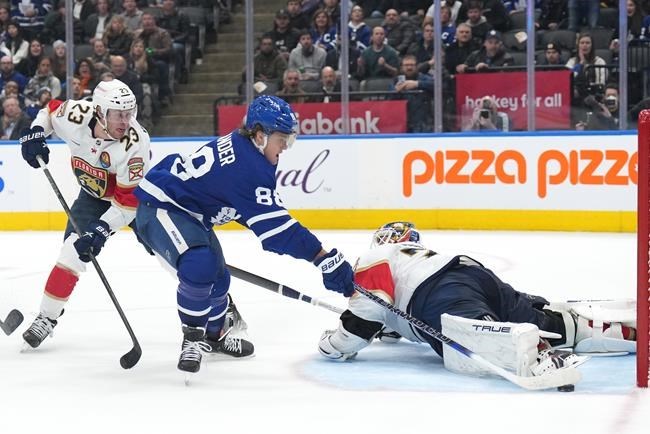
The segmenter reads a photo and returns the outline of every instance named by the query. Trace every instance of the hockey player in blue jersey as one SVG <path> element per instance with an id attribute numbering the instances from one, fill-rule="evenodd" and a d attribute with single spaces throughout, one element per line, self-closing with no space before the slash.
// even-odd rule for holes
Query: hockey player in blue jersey
<path id="1" fill-rule="evenodd" d="M 188 156 L 171 154 L 150 170 L 136 191 L 139 202 L 136 219 L 142 239 L 176 270 L 179 281 L 177 293 L 178 310 L 184 336 L 178 367 L 182 371 L 195 372 L 199 370 L 203 352 L 227 352 L 230 347 L 235 355 L 247 355 L 253 352 L 253 344 L 244 339 L 228 340 L 228 334 L 223 334 L 224 314 L 228 306 L 228 291 L 230 278 L 219 242 L 211 227 L 236 221 L 255 232 L 265 250 L 313 262 L 321 271 L 325 288 L 350 296 L 353 290 L 351 266 L 336 249 L 326 252 L 316 237 L 289 215 L 276 190 L 276 170 L 280 154 L 294 143 L 297 133 L 297 120 L 289 105 L 278 97 L 260 96 L 249 105 L 244 127 L 203 146 Z"/>

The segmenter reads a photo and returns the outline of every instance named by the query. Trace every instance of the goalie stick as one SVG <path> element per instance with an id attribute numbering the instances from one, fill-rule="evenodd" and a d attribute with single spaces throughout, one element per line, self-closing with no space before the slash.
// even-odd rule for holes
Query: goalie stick
<path id="1" fill-rule="evenodd" d="M 299 300 L 317 306 L 322 307 L 338 314 L 343 313 L 344 309 L 334 306 L 316 298 L 303 294 L 296 290 L 265 278 L 227 264 L 227 267 L 232 276 L 244 281 L 248 282 L 293 299 Z"/>
<path id="2" fill-rule="evenodd" d="M 579 371 L 573 367 L 562 368 L 540 376 L 535 376 L 527 377 L 519 376 L 491 362 L 451 339 L 446 336 L 439 331 L 382 299 L 354 282 L 355 290 L 371 300 L 405 320 L 414 327 L 446 345 L 450 348 L 461 353 L 483 367 L 511 382 L 523 388 L 530 390 L 539 390 L 553 388 L 563 388 L 575 384 L 581 379 L 581 375 Z"/>
<path id="3" fill-rule="evenodd" d="M 102 270 L 94 255 L 90 254 L 91 260 L 99 276 L 126 328 L 131 338 L 134 347 L 120 358 L 120 364 L 123 369 L 129 369 L 135 366 L 138 362 L 142 354 L 142 350 L 138 341 L 118 301 Z M 54 192 L 62 206 L 66 214 L 76 233 L 81 237 L 82 232 L 71 215 L 71 211 L 66 202 L 54 179 L 46 165 L 40 156 L 36 156 L 38 161 Z"/>
<path id="4" fill-rule="evenodd" d="M 23 321 L 24 318 L 21 312 L 13 308 L 9 313 L 7 317 L 4 321 L 0 321 L 0 327 L 7 336 L 12 334 Z"/>

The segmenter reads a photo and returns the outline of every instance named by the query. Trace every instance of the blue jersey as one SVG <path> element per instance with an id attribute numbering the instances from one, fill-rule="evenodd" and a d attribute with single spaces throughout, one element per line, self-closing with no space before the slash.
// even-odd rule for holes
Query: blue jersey
<path id="1" fill-rule="evenodd" d="M 188 156 L 173 154 L 166 157 L 149 171 L 134 193 L 139 200 L 154 207 L 182 211 L 202 222 L 207 231 L 215 225 L 222 225 L 234 220 L 252 230 L 260 240 L 264 249 L 273 252 L 311 261 L 321 251 L 321 244 L 315 236 L 291 217 L 283 205 L 276 189 L 275 165 L 271 164 L 249 139 L 235 131 L 203 146 Z"/>

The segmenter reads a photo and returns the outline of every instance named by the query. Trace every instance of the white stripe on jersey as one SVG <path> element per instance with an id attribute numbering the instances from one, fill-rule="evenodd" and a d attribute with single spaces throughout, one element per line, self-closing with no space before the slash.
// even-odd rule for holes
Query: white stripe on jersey
<path id="1" fill-rule="evenodd" d="M 276 211 L 260 214 L 247 220 L 246 223 L 249 227 L 256 223 L 260 221 L 266 220 L 278 217 L 289 214 L 287 210 L 280 210 Z"/>
<path id="2" fill-rule="evenodd" d="M 177 309 L 181 312 L 188 315 L 192 316 L 197 317 L 203 316 L 209 313 L 212 308 L 210 307 L 202 311 L 194 311 L 183 307 L 179 305 L 177 305 Z"/>
<path id="3" fill-rule="evenodd" d="M 149 181 L 145 178 L 139 183 L 139 187 L 159 201 L 173 204 L 173 205 L 189 214 L 201 222 L 203 221 L 203 215 L 191 211 L 183 207 L 167 196 L 165 192 Z"/>
<path id="4" fill-rule="evenodd" d="M 262 242 L 267 239 L 284 231 L 297 222 L 296 220 L 292 218 L 289 221 L 282 225 L 259 235 L 258 239 L 259 237 L 260 242 Z"/>
<path id="5" fill-rule="evenodd" d="M 187 242 L 184 239 L 180 231 L 173 222 L 170 217 L 166 209 L 157 208 L 156 212 L 156 216 L 168 236 L 175 246 L 179 254 L 184 253 L 188 248 Z"/>

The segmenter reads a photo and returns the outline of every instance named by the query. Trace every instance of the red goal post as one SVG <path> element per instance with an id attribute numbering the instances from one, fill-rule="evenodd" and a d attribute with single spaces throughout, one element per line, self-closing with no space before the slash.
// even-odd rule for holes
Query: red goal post
<path id="1" fill-rule="evenodd" d="M 648 379 L 650 372 L 649 358 L 650 334 L 649 324 L 650 310 L 650 229 L 649 225 L 650 217 L 650 110 L 643 110 L 639 116 L 638 123 L 638 163 L 637 167 L 638 179 L 637 226 L 637 386 L 642 387 L 648 387 Z"/>

